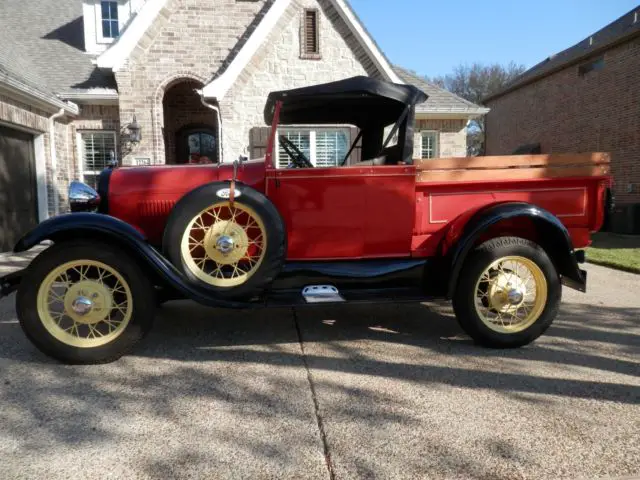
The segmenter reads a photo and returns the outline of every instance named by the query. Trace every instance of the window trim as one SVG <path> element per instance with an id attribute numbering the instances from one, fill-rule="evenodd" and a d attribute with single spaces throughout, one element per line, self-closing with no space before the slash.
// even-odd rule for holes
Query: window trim
<path id="1" fill-rule="evenodd" d="M 96 35 L 96 39 L 98 44 L 109 44 L 114 42 L 118 37 L 113 38 L 109 37 L 104 37 L 102 29 L 102 0 L 95 0 L 94 9 L 95 13 Z M 118 26 L 119 32 L 121 35 L 123 13 L 124 14 L 127 12 L 123 11 L 124 6 L 120 0 L 104 0 L 113 2 L 117 4 L 118 20 Z"/>
<path id="2" fill-rule="evenodd" d="M 438 158 L 440 147 L 440 132 L 437 130 L 420 130 L 420 158 L 427 160 Z M 425 134 L 433 134 L 435 140 L 433 150 L 433 157 L 429 158 L 423 156 Z"/>
<path id="3" fill-rule="evenodd" d="M 302 11 L 300 33 L 300 59 L 318 60 L 322 59 L 321 50 L 321 41 L 320 37 L 321 21 L 320 11 L 316 8 L 304 8 Z M 306 41 L 307 35 L 307 22 L 306 24 L 307 14 L 311 12 L 315 15 L 316 31 L 316 40 L 317 52 L 307 52 L 307 45 Z"/>
<path id="4" fill-rule="evenodd" d="M 78 172 L 81 183 L 86 183 L 85 179 L 85 175 L 97 175 L 101 173 L 101 171 L 89 170 L 85 170 L 84 144 L 82 138 L 82 134 L 94 134 L 99 133 L 112 135 L 114 140 L 114 160 L 118 163 L 118 154 L 117 131 L 113 130 L 93 130 L 85 129 L 76 131 L 76 137 L 78 160 Z"/>
<path id="5" fill-rule="evenodd" d="M 351 136 L 351 130 L 350 126 L 342 125 L 320 125 L 316 126 L 312 125 L 293 125 L 289 126 L 285 125 L 278 125 L 278 134 L 276 135 L 274 148 L 275 156 L 275 163 L 276 169 L 287 169 L 280 166 L 280 144 L 279 137 L 281 134 L 281 130 L 286 131 L 295 131 L 310 132 L 310 160 L 314 168 L 336 168 L 340 165 L 329 167 L 316 167 L 317 159 L 317 154 L 316 135 L 318 130 L 323 130 L 340 131 L 346 134 L 348 140 L 349 146 L 352 141 Z"/>

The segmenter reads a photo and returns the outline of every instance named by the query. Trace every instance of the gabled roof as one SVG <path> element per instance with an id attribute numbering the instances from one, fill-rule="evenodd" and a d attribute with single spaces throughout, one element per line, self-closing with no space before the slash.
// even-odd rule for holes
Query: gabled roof
<path id="1" fill-rule="evenodd" d="M 640 5 L 582 41 L 563 51 L 547 58 L 522 74 L 506 87 L 498 92 L 487 97 L 484 101 L 489 101 L 549 75 L 607 50 L 614 46 L 640 35 Z"/>
<path id="2" fill-rule="evenodd" d="M 450 116 L 458 114 L 461 116 L 472 118 L 483 115 L 489 112 L 488 108 L 479 106 L 460 97 L 452 93 L 401 67 L 395 66 L 394 68 L 396 72 L 406 83 L 414 85 L 427 94 L 429 97 L 426 102 L 416 106 L 416 114 L 424 114 Z"/>
<path id="3" fill-rule="evenodd" d="M 85 53 L 82 4 L 82 0 L 3 0 L 0 17 L 0 65 L 5 74 L 44 94 L 63 97 L 68 93 L 88 92 L 95 88 L 105 88 L 115 91 L 115 81 L 112 74 L 98 70 L 92 63 L 92 58 Z"/>
<path id="4" fill-rule="evenodd" d="M 208 98 L 215 98 L 219 100 L 223 98 L 260 47 L 262 45 L 290 4 L 292 0 L 276 0 L 261 22 L 240 50 L 224 72 L 218 77 L 212 80 L 202 91 L 203 95 Z M 403 83 L 382 51 L 373 39 L 346 0 L 329 0 L 361 46 L 365 51 L 384 79 L 396 83 Z"/>
<path id="5" fill-rule="evenodd" d="M 224 72 L 214 79 L 203 89 L 203 93 L 206 97 L 220 99 L 224 97 L 229 89 L 267 38 L 279 20 L 291 4 L 292 0 L 272 0 L 273 3 L 260 22 L 230 62 Z M 147 0 L 141 9 L 121 34 L 120 38 L 108 49 L 98 57 L 97 63 L 99 67 L 116 71 L 122 67 L 150 26 L 166 4 L 168 0 Z M 346 0 L 329 0 L 332 5 L 349 28 L 352 35 L 356 38 L 378 69 L 384 79 L 397 83 L 402 83 L 401 79 L 397 76 L 390 63 L 363 25 Z"/>

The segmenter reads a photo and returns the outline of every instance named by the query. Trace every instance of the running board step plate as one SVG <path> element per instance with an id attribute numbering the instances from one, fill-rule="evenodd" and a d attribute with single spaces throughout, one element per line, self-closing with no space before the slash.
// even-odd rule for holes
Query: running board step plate
<path id="1" fill-rule="evenodd" d="M 336 287 L 329 285 L 312 285 L 305 287 L 302 291 L 302 295 L 307 303 L 335 303 L 346 302 Z"/>

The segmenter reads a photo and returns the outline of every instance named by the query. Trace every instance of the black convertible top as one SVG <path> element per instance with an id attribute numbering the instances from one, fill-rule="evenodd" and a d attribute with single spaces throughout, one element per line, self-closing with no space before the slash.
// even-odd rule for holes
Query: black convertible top
<path id="1" fill-rule="evenodd" d="M 280 124 L 351 124 L 361 128 L 390 125 L 398 121 L 407 106 L 412 107 L 427 100 L 428 96 L 415 86 L 390 83 L 363 76 L 358 76 L 334 82 L 289 90 L 273 92 L 269 94 L 264 113 L 266 124 L 272 124 L 276 102 L 281 100 L 283 104 L 280 114 Z"/>

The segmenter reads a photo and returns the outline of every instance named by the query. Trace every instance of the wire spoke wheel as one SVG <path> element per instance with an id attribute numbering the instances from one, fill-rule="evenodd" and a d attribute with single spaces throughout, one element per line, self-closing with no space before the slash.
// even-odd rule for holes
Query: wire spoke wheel
<path id="1" fill-rule="evenodd" d="M 75 260 L 56 267 L 46 276 L 37 293 L 37 307 L 40 320 L 48 332 L 58 340 L 70 346 L 82 348 L 94 348 L 108 344 L 121 335 L 131 320 L 133 309 L 133 303 L 131 289 L 121 274 L 111 267 L 102 262 L 89 260 Z"/>
<path id="2" fill-rule="evenodd" d="M 253 276 L 259 268 L 265 256 L 267 245 L 266 229 L 259 215 L 251 208 L 244 204 L 223 202 L 208 207 L 201 211 L 188 223 L 183 235 L 181 245 L 182 260 L 190 273 L 207 284 L 217 287 L 233 287 L 243 284 Z"/>
<path id="3" fill-rule="evenodd" d="M 490 264 L 480 276 L 476 284 L 474 302 L 476 311 L 483 323 L 492 330 L 502 333 L 516 333 L 525 330 L 537 321 L 543 312 L 547 301 L 548 290 L 546 278 L 540 267 L 530 259 L 519 256 L 508 256 L 499 259 Z"/>

